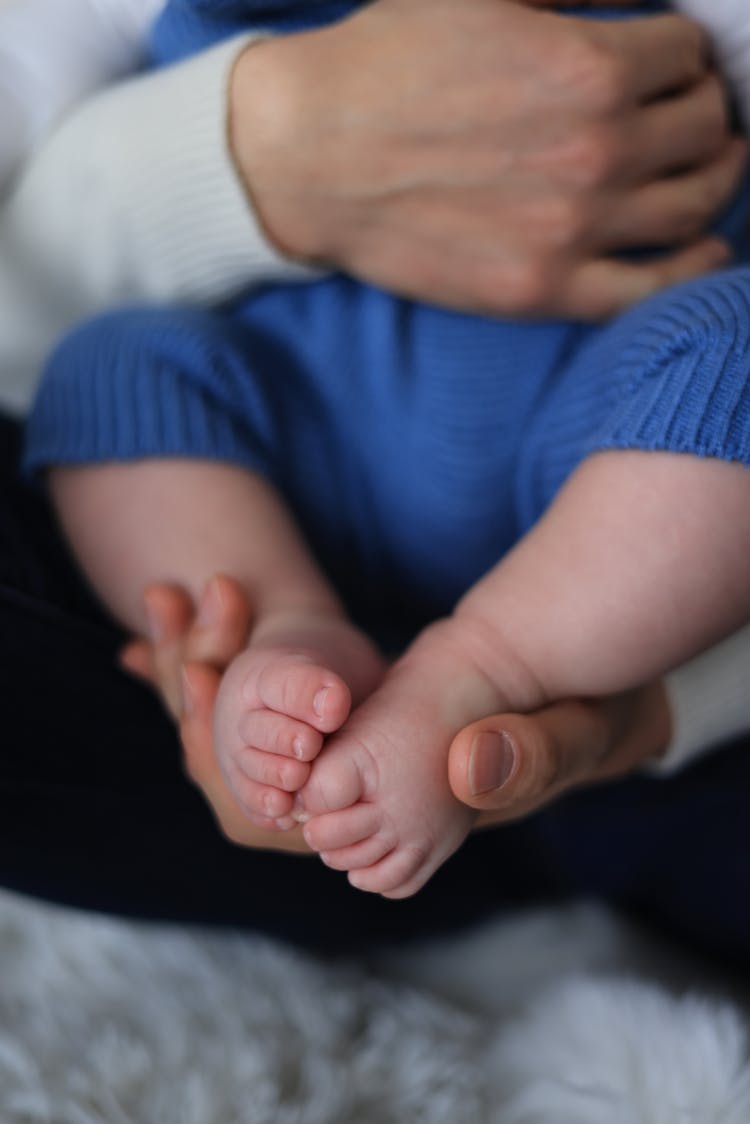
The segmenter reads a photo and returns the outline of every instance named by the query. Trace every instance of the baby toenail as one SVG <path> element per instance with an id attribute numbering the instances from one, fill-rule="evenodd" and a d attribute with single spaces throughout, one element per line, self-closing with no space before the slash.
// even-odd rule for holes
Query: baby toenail
<path id="1" fill-rule="evenodd" d="M 322 717 L 325 706 L 325 702 L 330 690 L 330 687 L 325 687 L 318 690 L 313 699 L 313 710 L 318 717 Z"/>
<path id="2" fill-rule="evenodd" d="M 310 820 L 311 816 L 306 812 L 302 798 L 298 792 L 295 796 L 294 805 L 290 814 L 298 824 L 305 824 Z"/>

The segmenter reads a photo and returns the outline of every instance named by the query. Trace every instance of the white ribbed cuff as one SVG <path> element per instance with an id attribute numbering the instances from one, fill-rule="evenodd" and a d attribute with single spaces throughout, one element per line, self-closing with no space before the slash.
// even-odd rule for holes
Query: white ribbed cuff
<path id="1" fill-rule="evenodd" d="M 139 211 L 130 215 L 136 238 L 136 251 L 149 266 L 141 296 L 204 303 L 225 299 L 256 281 L 306 279 L 318 274 L 281 256 L 268 241 L 255 216 L 232 160 L 227 139 L 228 86 L 237 57 L 258 36 L 242 35 L 168 69 L 138 80 L 144 111 L 141 118 L 143 131 L 137 142 L 143 151 L 140 166 L 146 175 L 151 164 L 153 187 L 150 192 L 142 183 L 135 197 Z M 158 82 L 158 98 L 149 87 Z"/>
<path id="2" fill-rule="evenodd" d="M 282 257 L 267 241 L 254 215 L 232 161 L 227 140 L 227 87 L 235 60 L 253 37 L 242 36 L 169 68 L 140 76 L 95 97 L 65 119 L 29 164 L 0 213 L 0 399 L 18 409 L 26 406 L 47 352 L 62 332 L 79 320 L 116 304 L 154 301 L 209 305 L 226 299 L 255 283 L 276 280 L 307 280 L 320 274 Z"/>
<path id="3" fill-rule="evenodd" d="M 699 757 L 717 748 L 729 739 L 750 730 L 750 624 L 737 633 L 666 677 L 665 683 L 672 713 L 674 734 L 666 755 L 648 766 L 648 771 L 663 774 L 673 773 Z"/>

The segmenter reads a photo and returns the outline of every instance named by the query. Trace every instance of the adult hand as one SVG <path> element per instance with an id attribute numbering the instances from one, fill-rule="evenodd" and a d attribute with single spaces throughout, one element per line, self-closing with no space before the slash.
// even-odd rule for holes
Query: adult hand
<path id="1" fill-rule="evenodd" d="M 449 776 L 452 789 L 459 800 L 483 812 L 480 825 L 492 825 L 516 819 L 538 809 L 573 788 L 608 780 L 625 774 L 665 752 L 672 732 L 668 701 L 661 681 L 642 688 L 604 699 L 572 700 L 556 703 L 534 713 L 498 715 L 478 721 L 462 730 L 453 742 L 449 753 Z"/>
<path id="2" fill-rule="evenodd" d="M 716 267 L 727 259 L 726 246 L 701 234 L 736 187 L 745 161 L 745 143 L 730 136 L 724 89 L 711 67 L 704 35 L 693 22 L 674 14 L 610 22 L 576 17 L 507 0 L 378 0 L 345 20 L 322 29 L 254 43 L 238 58 L 230 93 L 230 137 L 236 163 L 270 239 L 291 257 L 327 263 L 386 289 L 457 308 L 500 314 L 602 318 L 666 285 Z M 620 261 L 616 252 L 634 246 L 679 247 L 651 261 Z"/>
<path id="3" fill-rule="evenodd" d="M 239 807 L 220 771 L 213 749 L 213 707 L 222 672 L 231 660 L 245 645 L 251 622 L 250 608 L 245 593 L 230 577 L 218 576 L 210 580 L 197 609 L 185 591 L 170 585 L 156 585 L 146 591 L 145 598 L 151 638 L 132 641 L 121 653 L 121 663 L 126 670 L 146 680 L 156 690 L 178 727 L 183 748 L 186 771 L 207 800 L 221 831 L 230 841 L 242 846 L 311 854 L 298 825 L 284 832 L 272 820 L 250 819 Z"/>
<path id="4" fill-rule="evenodd" d="M 250 630 L 252 614 L 246 595 L 238 583 L 220 574 L 208 581 L 197 608 L 187 592 L 180 587 L 168 583 L 156 584 L 146 589 L 143 596 L 150 637 L 136 639 L 127 644 L 120 654 L 120 663 L 128 671 L 147 681 L 159 695 L 167 711 L 177 723 L 181 720 L 183 709 L 183 668 L 186 662 L 200 663 L 221 672 L 244 647 Z"/>
<path id="5" fill-rule="evenodd" d="M 623 775 L 666 750 L 670 735 L 670 715 L 666 694 L 660 682 L 649 686 L 605 699 L 563 701 L 532 714 L 491 716 L 467 727 L 454 739 L 449 756 L 449 775 L 454 794 L 463 802 L 483 812 L 480 827 L 516 819 L 555 799 L 568 789 Z M 179 726 L 188 774 L 210 803 L 222 833 L 240 845 L 310 853 L 298 828 L 280 833 L 272 821 L 252 822 L 240 811 L 221 774 L 213 750 L 212 711 L 221 671 L 244 645 L 252 616 L 246 597 L 238 583 L 220 575 L 209 583 L 197 612 L 185 592 L 170 586 L 155 586 L 146 593 L 152 640 L 132 642 L 123 654 L 122 662 L 129 670 L 144 677 L 158 690 Z"/>

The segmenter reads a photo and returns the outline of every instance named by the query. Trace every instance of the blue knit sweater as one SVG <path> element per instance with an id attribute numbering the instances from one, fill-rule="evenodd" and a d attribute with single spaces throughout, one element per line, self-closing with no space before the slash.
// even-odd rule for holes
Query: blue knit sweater
<path id="1" fill-rule="evenodd" d="M 745 190 L 721 224 L 737 248 L 739 266 L 658 295 L 603 327 L 556 322 L 530 324 L 458 314 L 399 299 L 343 277 L 260 290 L 212 313 L 175 309 L 128 309 L 101 317 L 67 337 L 50 361 L 29 426 L 27 463 L 32 471 L 48 465 L 175 455 L 226 459 L 267 475 L 284 495 L 322 563 L 364 623 L 381 625 L 388 614 L 408 631 L 430 616 L 448 611 L 459 595 L 498 559 L 536 519 L 574 467 L 593 450 L 607 448 L 662 449 L 750 462 L 750 265 L 741 232 L 749 214 Z M 154 31 L 154 56 L 166 62 L 248 26 L 290 29 L 343 15 L 355 4 L 283 0 L 171 0 Z"/>

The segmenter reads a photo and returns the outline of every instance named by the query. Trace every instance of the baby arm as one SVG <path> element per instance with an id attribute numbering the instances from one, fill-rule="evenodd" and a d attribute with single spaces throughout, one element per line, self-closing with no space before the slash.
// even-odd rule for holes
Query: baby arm
<path id="1" fill-rule="evenodd" d="M 4 124 L 0 132 L 0 195 L 41 138 L 70 106 L 101 85 L 133 69 L 141 58 L 148 24 L 162 5 L 161 0 L 47 0 L 5 0 L 0 7 L 0 118 Z"/>

